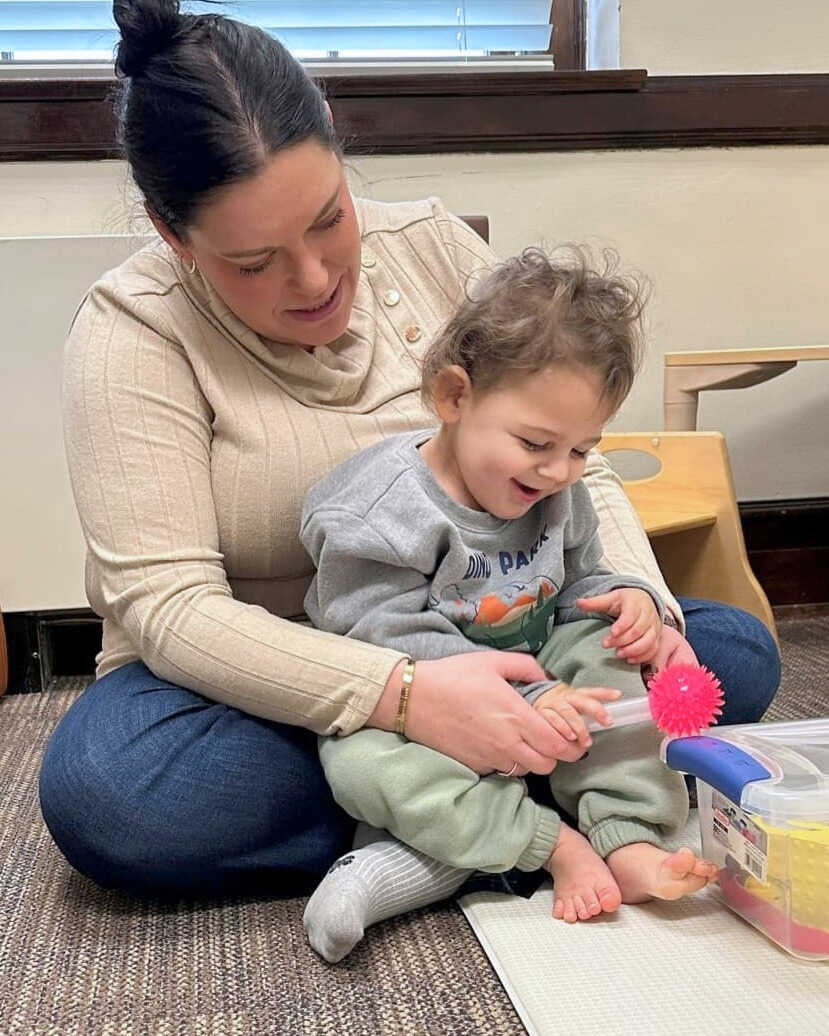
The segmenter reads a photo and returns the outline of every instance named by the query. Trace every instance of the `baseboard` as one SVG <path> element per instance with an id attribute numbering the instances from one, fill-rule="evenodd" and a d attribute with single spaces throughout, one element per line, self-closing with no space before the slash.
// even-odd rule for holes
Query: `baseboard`
<path id="1" fill-rule="evenodd" d="M 829 497 L 772 501 L 741 502 L 739 509 L 750 564 L 773 607 L 796 605 L 816 605 L 829 603 Z"/>
<path id="2" fill-rule="evenodd" d="M 8 693 L 29 693 L 41 691 L 53 677 L 84 675 L 92 675 L 95 667 L 95 658 L 101 647 L 101 621 L 90 609 L 8 613 L 3 615 L 8 653 Z"/>

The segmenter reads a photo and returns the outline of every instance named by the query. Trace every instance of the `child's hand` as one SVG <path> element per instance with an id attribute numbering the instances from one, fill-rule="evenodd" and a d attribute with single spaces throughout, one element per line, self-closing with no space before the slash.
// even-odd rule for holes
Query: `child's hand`
<path id="1" fill-rule="evenodd" d="M 678 630 L 663 624 L 661 629 L 658 647 L 655 656 L 650 660 L 655 670 L 658 671 L 672 664 L 679 663 L 691 665 L 698 665 L 698 660 L 690 644 Z"/>
<path id="2" fill-rule="evenodd" d="M 574 688 L 567 684 L 560 683 L 542 694 L 532 704 L 558 733 L 567 740 L 577 742 L 586 750 L 593 743 L 583 716 L 589 716 L 604 726 L 611 725 L 612 719 L 601 703 L 618 699 L 622 693 L 618 690 L 605 687 L 586 687 Z"/>
<path id="3" fill-rule="evenodd" d="M 596 597 L 578 599 L 576 603 L 583 611 L 597 611 L 615 616 L 616 620 L 611 626 L 608 636 L 602 642 L 604 647 L 615 649 L 616 655 L 632 664 L 649 663 L 657 653 L 662 626 L 659 614 L 650 593 L 638 588 L 621 588 Z"/>

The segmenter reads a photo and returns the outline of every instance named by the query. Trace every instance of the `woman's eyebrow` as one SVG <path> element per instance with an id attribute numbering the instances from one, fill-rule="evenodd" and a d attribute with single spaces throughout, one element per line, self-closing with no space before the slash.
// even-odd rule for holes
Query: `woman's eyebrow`
<path id="1" fill-rule="evenodd" d="M 268 251 L 275 251 L 277 246 L 271 245 L 267 245 L 257 248 L 226 253 L 225 252 L 224 257 L 230 259 L 245 258 L 259 255 Z M 318 222 L 332 206 L 339 196 L 340 192 L 339 184 L 334 193 L 328 200 L 312 221 L 312 225 Z"/>

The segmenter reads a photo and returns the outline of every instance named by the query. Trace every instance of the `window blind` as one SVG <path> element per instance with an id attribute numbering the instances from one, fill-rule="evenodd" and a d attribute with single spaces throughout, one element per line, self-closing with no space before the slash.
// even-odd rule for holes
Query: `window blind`
<path id="1" fill-rule="evenodd" d="M 485 58 L 494 54 L 523 56 L 548 52 L 551 39 L 552 0 L 237 0 L 221 4 L 190 3 L 183 8 L 193 13 L 218 12 L 260 26 L 281 40 L 298 57 L 303 60 L 350 61 L 423 60 Z M 111 61 L 118 35 L 112 17 L 111 0 L 0 0 L 0 62 Z"/>

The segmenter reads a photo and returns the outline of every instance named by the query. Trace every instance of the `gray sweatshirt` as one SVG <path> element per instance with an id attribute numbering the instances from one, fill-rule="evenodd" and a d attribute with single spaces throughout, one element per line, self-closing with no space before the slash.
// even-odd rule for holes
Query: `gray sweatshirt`
<path id="1" fill-rule="evenodd" d="M 301 539 L 318 570 L 304 601 L 308 616 L 317 628 L 403 651 L 415 659 L 434 659 L 486 647 L 538 654 L 556 624 L 587 617 L 575 604 L 577 598 L 597 596 L 623 586 L 647 590 L 662 617 L 665 607 L 653 587 L 639 578 L 610 572 L 599 565 L 602 554 L 596 514 L 582 481 L 540 502 L 518 519 L 504 520 L 459 504 L 445 493 L 417 449 L 435 433 L 423 430 L 387 438 L 338 466 L 308 491 L 303 509 Z M 550 683 L 522 690 L 532 701 Z"/>

